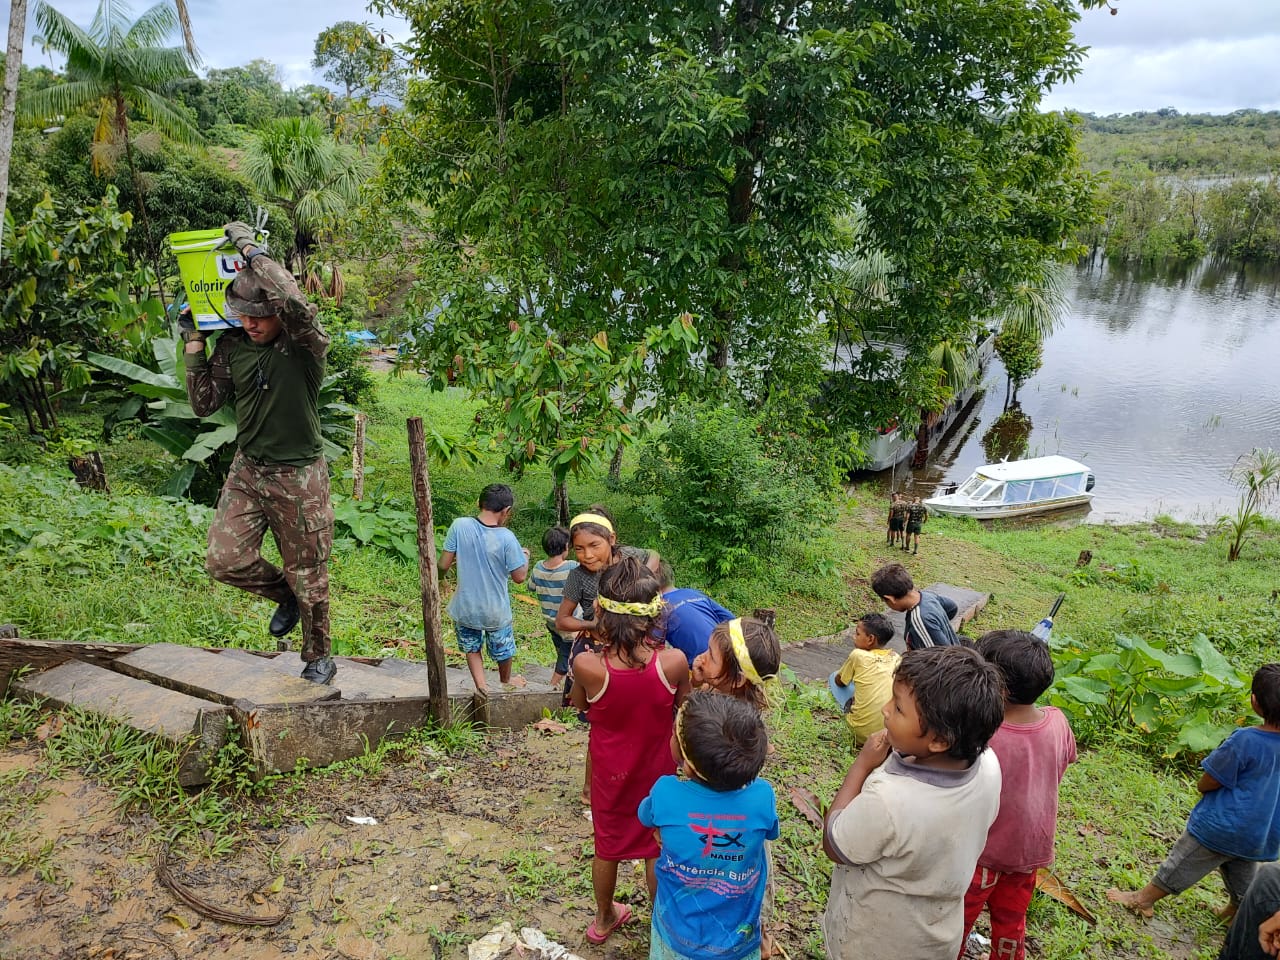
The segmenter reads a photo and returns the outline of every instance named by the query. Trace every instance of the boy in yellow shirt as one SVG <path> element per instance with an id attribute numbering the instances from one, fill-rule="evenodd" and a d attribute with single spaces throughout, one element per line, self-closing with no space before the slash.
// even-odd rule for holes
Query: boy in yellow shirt
<path id="1" fill-rule="evenodd" d="M 828 686 L 845 713 L 845 719 L 852 731 L 855 745 L 862 745 L 871 734 L 884 728 L 882 706 L 892 698 L 894 672 L 900 660 L 899 654 L 887 646 L 895 632 L 890 620 L 882 614 L 871 613 L 862 617 L 854 627 L 854 648 L 840 669 L 829 677 Z"/>

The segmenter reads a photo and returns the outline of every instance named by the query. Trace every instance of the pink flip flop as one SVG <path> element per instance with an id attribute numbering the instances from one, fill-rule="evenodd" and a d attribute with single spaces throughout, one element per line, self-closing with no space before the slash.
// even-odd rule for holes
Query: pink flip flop
<path id="1" fill-rule="evenodd" d="M 618 919 L 606 930 L 602 933 L 598 931 L 594 919 L 589 925 L 586 932 L 587 941 L 599 945 L 605 943 L 610 936 L 620 927 L 632 919 L 632 912 L 629 906 L 615 901 L 612 905 L 618 913 Z"/>

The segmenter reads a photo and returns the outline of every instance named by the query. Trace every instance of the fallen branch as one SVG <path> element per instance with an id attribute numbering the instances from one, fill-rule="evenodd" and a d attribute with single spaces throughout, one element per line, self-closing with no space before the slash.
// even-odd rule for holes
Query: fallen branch
<path id="1" fill-rule="evenodd" d="M 233 924 L 252 926 L 273 926 L 285 921 L 288 911 L 275 915 L 262 916 L 238 913 L 209 903 L 198 897 L 192 890 L 181 883 L 170 872 L 168 864 L 168 844 L 161 845 L 157 853 L 155 869 L 158 879 L 167 888 L 183 903 L 201 916 Z"/>

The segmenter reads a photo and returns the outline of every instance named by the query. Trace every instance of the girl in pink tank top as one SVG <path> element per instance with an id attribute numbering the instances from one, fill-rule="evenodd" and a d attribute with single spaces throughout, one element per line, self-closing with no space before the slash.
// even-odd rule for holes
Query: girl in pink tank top
<path id="1" fill-rule="evenodd" d="M 592 874 L 597 914 L 585 932 L 588 940 L 599 945 L 631 918 L 630 906 L 613 901 L 619 861 L 644 858 L 651 900 L 655 890 L 654 863 L 659 851 L 652 830 L 641 825 L 637 815 L 638 806 L 661 776 L 674 773 L 676 765 L 671 746 L 674 712 L 690 688 L 687 661 L 680 650 L 662 649 L 651 639 L 663 605 L 658 582 L 640 562 L 624 557 L 600 574 L 595 627 L 605 644 L 602 650 L 581 653 L 573 663 L 572 704 L 587 712 L 590 722 L 591 804 L 595 846 Z"/>

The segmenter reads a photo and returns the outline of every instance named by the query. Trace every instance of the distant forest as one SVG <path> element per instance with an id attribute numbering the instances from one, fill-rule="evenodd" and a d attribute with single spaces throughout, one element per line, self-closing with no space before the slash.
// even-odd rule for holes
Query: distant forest
<path id="1" fill-rule="evenodd" d="M 1224 115 L 1182 114 L 1170 107 L 1157 111 L 1105 116 L 1082 114 L 1084 125 L 1080 146 L 1088 169 L 1118 171 L 1128 167 L 1146 168 L 1155 173 L 1185 177 L 1212 176 L 1260 176 L 1280 171 L 1280 112 L 1245 109 Z"/>

